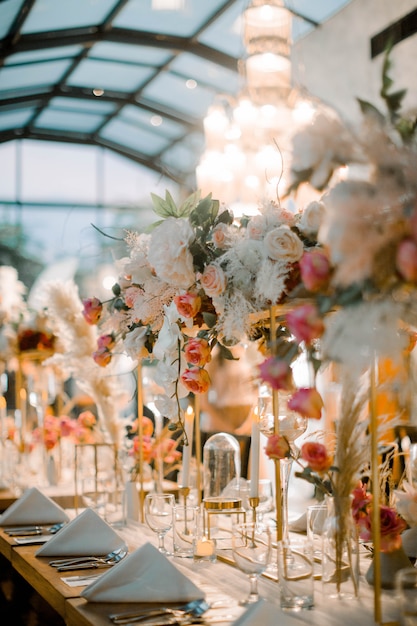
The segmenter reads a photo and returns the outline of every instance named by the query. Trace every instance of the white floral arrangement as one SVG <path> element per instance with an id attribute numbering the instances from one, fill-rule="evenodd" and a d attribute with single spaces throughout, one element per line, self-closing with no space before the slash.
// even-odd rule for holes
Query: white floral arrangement
<path id="1" fill-rule="evenodd" d="M 17 352 L 17 334 L 19 325 L 27 316 L 27 305 L 24 297 L 27 291 L 26 287 L 23 282 L 19 280 L 17 271 L 14 267 L 8 266 L 0 266 L 0 360 L 6 362 Z"/>
<path id="2" fill-rule="evenodd" d="M 295 286 L 300 284 L 299 263 L 305 251 L 316 246 L 316 234 L 320 226 L 322 206 L 315 202 L 303 212 L 295 214 L 272 203 L 260 209 L 259 215 L 236 220 L 231 212 L 209 196 L 201 199 L 198 191 L 178 206 L 167 191 L 165 199 L 152 194 L 155 213 L 162 218 L 149 233 L 128 232 L 125 239 L 130 255 L 116 263 L 120 278 L 113 288 L 114 297 L 106 304 L 93 297 L 84 300 L 84 315 L 89 324 L 99 324 L 100 334 L 94 360 L 105 367 L 117 352 L 123 351 L 136 361 L 146 357 L 157 360 L 156 379 L 166 392 L 157 400 L 157 409 L 174 423 L 182 423 L 181 399 L 191 393 L 205 392 L 209 385 L 209 377 L 204 367 L 211 358 L 211 351 L 217 343 L 226 358 L 233 358 L 227 346 L 234 345 L 245 337 L 254 340 L 262 336 L 262 323 L 256 321 L 258 313 L 268 311 L 271 306 L 288 301 Z"/>

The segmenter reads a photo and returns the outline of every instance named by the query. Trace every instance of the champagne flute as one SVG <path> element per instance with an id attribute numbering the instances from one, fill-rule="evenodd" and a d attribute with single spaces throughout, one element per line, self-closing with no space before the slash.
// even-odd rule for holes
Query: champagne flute
<path id="1" fill-rule="evenodd" d="M 271 554 L 271 537 L 270 528 L 256 522 L 245 522 L 234 527 L 232 531 L 232 553 L 237 567 L 249 577 L 250 585 L 249 595 L 238 604 L 245 605 L 259 601 L 258 582 L 258 578 L 267 568 Z"/>
<path id="2" fill-rule="evenodd" d="M 166 555 L 170 554 L 165 547 L 165 536 L 169 530 L 173 528 L 173 515 L 175 503 L 174 495 L 162 493 L 151 493 L 146 495 L 145 500 L 145 520 L 150 529 L 157 533 L 159 542 L 158 551 Z"/>

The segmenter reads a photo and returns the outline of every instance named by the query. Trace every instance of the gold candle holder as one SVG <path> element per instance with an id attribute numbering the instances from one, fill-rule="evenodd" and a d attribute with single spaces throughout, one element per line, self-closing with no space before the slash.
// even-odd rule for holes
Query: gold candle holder
<path id="1" fill-rule="evenodd" d="M 249 504 L 251 508 L 252 512 L 252 520 L 255 524 L 257 517 L 257 512 L 256 510 L 259 505 L 260 501 L 260 497 L 250 497 L 249 500 Z"/>

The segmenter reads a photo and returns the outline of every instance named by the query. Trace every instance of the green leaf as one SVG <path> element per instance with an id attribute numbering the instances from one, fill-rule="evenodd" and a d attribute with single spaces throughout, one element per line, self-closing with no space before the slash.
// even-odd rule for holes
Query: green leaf
<path id="1" fill-rule="evenodd" d="M 222 357 L 227 360 L 239 360 L 238 358 L 234 357 L 231 351 L 231 350 L 221 343 L 219 342 L 217 343 L 220 353 L 221 357 Z"/>
<path id="2" fill-rule="evenodd" d="M 203 318 L 205 323 L 209 328 L 213 328 L 215 325 L 217 321 L 217 317 L 215 314 L 207 312 L 203 312 Z"/>
<path id="3" fill-rule="evenodd" d="M 151 196 L 153 204 L 153 211 L 158 215 L 163 218 L 168 218 L 171 214 L 169 208 L 166 203 L 164 199 L 151 192 Z"/>
<path id="4" fill-rule="evenodd" d="M 198 203 L 200 199 L 201 193 L 200 191 L 196 191 L 187 198 L 180 206 L 177 211 L 177 217 L 187 218 L 195 208 Z"/>
<path id="5" fill-rule="evenodd" d="M 234 219 L 233 213 L 230 211 L 226 209 L 220 213 L 217 218 L 217 223 L 222 223 L 227 224 L 229 225 L 233 223 Z"/>
<path id="6" fill-rule="evenodd" d="M 377 121 L 382 125 L 385 121 L 384 115 L 372 104 L 367 101 L 357 98 L 362 114 L 373 118 Z"/>

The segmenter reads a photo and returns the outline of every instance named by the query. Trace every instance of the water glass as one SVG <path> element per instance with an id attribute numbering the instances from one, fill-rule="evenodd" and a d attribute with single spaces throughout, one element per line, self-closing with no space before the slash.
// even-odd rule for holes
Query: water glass
<path id="1" fill-rule="evenodd" d="M 174 556 L 193 558 L 193 543 L 196 525 L 197 521 L 198 507 L 188 506 L 180 504 L 174 507 L 173 543 Z"/>
<path id="2" fill-rule="evenodd" d="M 326 503 L 322 503 L 309 506 L 307 509 L 306 521 L 307 527 L 307 538 L 313 544 L 314 554 L 322 554 L 322 537 L 323 527 L 328 515 L 328 508 Z"/>
<path id="3" fill-rule="evenodd" d="M 395 586 L 400 614 L 400 624 L 403 626 L 417 626 L 417 569 L 412 567 L 398 570 L 395 579 Z"/>
<path id="4" fill-rule="evenodd" d="M 289 541 L 285 540 L 278 542 L 278 570 L 280 593 L 280 602 L 281 608 L 294 610 L 311 609 L 314 605 L 314 578 L 313 555 L 313 546 L 310 541 L 303 539 Z"/>
<path id="5" fill-rule="evenodd" d="M 271 537 L 269 528 L 255 522 L 247 522 L 233 527 L 232 534 L 232 552 L 234 560 L 238 568 L 248 576 L 250 583 L 250 591 L 248 596 L 239 602 L 244 605 L 253 603 L 259 601 L 258 584 L 258 578 L 266 569 L 270 559 L 271 553 Z"/>

